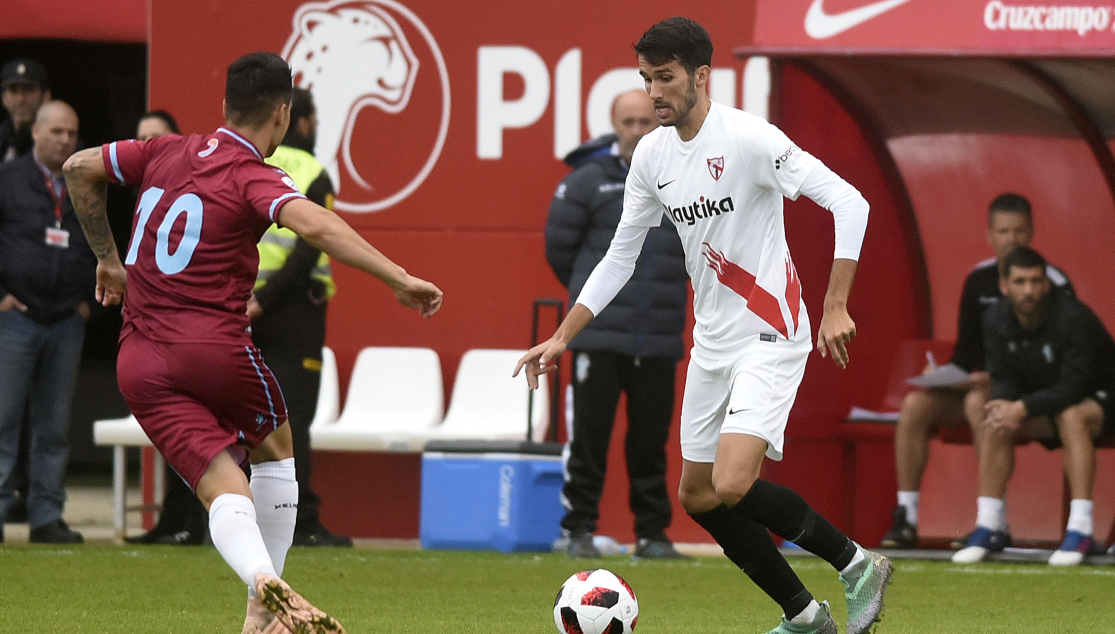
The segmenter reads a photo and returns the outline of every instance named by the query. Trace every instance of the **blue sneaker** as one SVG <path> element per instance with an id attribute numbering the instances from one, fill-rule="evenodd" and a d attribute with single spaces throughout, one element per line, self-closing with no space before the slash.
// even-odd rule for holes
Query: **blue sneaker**
<path id="1" fill-rule="evenodd" d="M 989 552 L 1001 552 L 1006 546 L 1008 539 L 1006 532 L 1001 530 L 994 530 L 978 525 L 969 538 L 966 547 L 956 552 L 952 558 L 952 563 L 968 564 L 983 561 Z"/>
<path id="2" fill-rule="evenodd" d="M 1048 563 L 1053 566 L 1073 566 L 1081 564 L 1088 554 L 1097 554 L 1102 552 L 1091 535 L 1087 535 L 1080 532 L 1068 530 L 1061 545 L 1051 556 Z"/>

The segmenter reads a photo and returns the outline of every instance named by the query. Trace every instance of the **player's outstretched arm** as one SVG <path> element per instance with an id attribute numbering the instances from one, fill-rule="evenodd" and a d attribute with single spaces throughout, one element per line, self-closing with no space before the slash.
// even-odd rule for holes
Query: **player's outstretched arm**
<path id="1" fill-rule="evenodd" d="M 526 376 L 530 389 L 537 389 L 539 383 L 538 377 L 553 371 L 557 366 L 553 364 L 565 351 L 568 344 L 594 317 L 593 313 L 582 304 L 575 304 L 550 339 L 530 349 L 518 362 L 512 376 L 517 376 L 525 366 Z"/>
<path id="2" fill-rule="evenodd" d="M 310 244 L 343 263 L 375 276 L 392 288 L 399 302 L 403 305 L 419 311 L 423 317 L 429 317 L 438 311 L 442 302 L 442 292 L 430 282 L 411 276 L 402 268 L 372 246 L 335 213 L 306 199 L 298 198 L 287 203 L 280 209 L 279 216 L 282 225 L 294 231 Z"/>
<path id="3" fill-rule="evenodd" d="M 823 357 L 831 353 L 833 361 L 842 369 L 846 367 L 849 359 L 847 345 L 856 335 L 856 326 L 846 309 L 857 267 L 857 261 L 849 259 L 836 259 L 833 263 L 829 284 L 824 304 L 824 312 L 818 332 L 817 349 Z"/>
<path id="4" fill-rule="evenodd" d="M 121 303 L 126 287 L 126 272 L 119 256 L 107 217 L 106 196 L 108 177 L 100 146 L 80 151 L 72 155 L 63 166 L 68 192 L 88 243 L 98 259 L 96 299 L 106 306 Z"/>

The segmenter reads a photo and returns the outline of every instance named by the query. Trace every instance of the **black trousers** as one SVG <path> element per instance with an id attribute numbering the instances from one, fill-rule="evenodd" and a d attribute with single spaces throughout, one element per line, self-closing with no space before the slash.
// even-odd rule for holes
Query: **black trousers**
<path id="1" fill-rule="evenodd" d="M 294 454 L 299 494 L 296 531 L 313 531 L 320 523 L 319 510 L 322 499 L 311 489 L 312 459 L 309 428 L 316 412 L 321 380 L 321 347 L 291 346 L 269 343 L 262 345 L 257 343 L 265 362 L 274 375 L 283 393 L 293 437 Z"/>
<path id="2" fill-rule="evenodd" d="M 630 507 L 635 517 L 636 537 L 657 540 L 665 539 L 665 530 L 671 522 L 672 508 L 665 482 L 666 466 L 666 447 L 674 406 L 675 379 L 678 360 L 659 357 L 637 359 L 617 353 L 574 351 L 573 356 L 573 415 L 562 499 L 568 511 L 560 525 L 569 532 L 596 532 L 611 435 L 621 393 L 626 393 L 628 426 L 625 442 L 625 456 L 630 485 Z"/>

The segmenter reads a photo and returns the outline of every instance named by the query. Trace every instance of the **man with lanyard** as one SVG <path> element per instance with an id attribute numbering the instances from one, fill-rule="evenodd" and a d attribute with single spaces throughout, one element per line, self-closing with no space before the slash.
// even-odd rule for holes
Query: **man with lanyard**
<path id="1" fill-rule="evenodd" d="M 63 482 L 68 456 L 68 434 L 70 407 L 78 372 L 97 263 L 82 233 L 62 177 L 62 166 L 77 144 L 78 117 L 71 107 L 57 100 L 40 106 L 32 127 L 34 151 L 0 167 L 0 524 L 14 501 L 13 474 L 25 412 L 30 431 L 28 514 L 31 541 L 46 543 L 81 543 L 82 535 L 69 529 L 62 517 L 66 497 Z"/>

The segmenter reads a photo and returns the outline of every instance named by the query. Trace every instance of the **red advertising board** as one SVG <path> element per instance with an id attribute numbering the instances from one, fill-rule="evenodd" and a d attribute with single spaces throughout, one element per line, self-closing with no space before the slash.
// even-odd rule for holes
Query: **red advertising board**
<path id="1" fill-rule="evenodd" d="M 1082 2 L 1061 0 L 757 0 L 753 45 L 781 49 L 802 47 L 816 53 L 825 49 L 866 52 L 912 52 L 1023 56 L 1108 56 L 1115 48 L 1115 3 L 1093 0 Z"/>
<path id="2" fill-rule="evenodd" d="M 187 133 L 208 132 L 222 124 L 221 102 L 227 65 L 242 54 L 264 49 L 285 55 L 292 65 L 297 83 L 314 91 L 320 125 L 316 151 L 338 184 L 337 206 L 344 218 L 376 246 L 414 274 L 435 282 L 446 292 L 442 312 L 427 321 L 398 306 L 389 290 L 362 274 L 334 265 L 339 292 L 330 305 L 327 343 L 337 351 L 343 387 L 358 350 L 369 345 L 428 346 L 441 355 L 448 403 L 459 358 L 471 348 L 525 348 L 530 340 L 531 301 L 542 296 L 567 298 L 545 261 L 543 230 L 552 193 L 569 169 L 557 158 L 583 141 L 610 130 L 610 102 L 620 91 L 642 87 L 631 45 L 655 22 L 678 12 L 677 6 L 664 0 L 601 2 L 581 0 L 559 3 L 444 2 L 439 0 L 382 0 L 314 2 L 299 0 L 153 0 L 151 6 L 150 107 L 171 110 Z M 712 90 L 718 101 L 740 105 L 744 69 L 731 50 L 752 31 L 753 3 L 711 3 L 686 8 L 687 15 L 707 26 L 716 46 Z M 691 542 L 702 539 L 700 530 L 678 509 L 677 536 Z M 606 499 L 625 500 L 625 481 L 610 477 Z M 676 479 L 680 464 L 676 440 L 671 443 L 671 477 Z M 622 453 L 616 452 L 615 473 L 622 474 Z"/>

